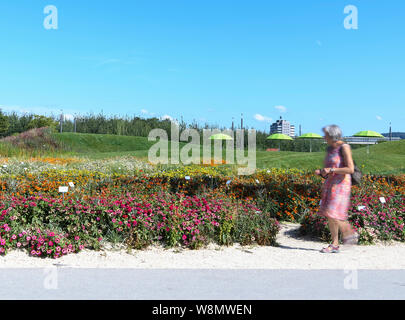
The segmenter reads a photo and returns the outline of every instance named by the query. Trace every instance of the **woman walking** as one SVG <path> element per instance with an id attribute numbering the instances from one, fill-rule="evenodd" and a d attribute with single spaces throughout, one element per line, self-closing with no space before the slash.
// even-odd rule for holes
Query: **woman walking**
<path id="1" fill-rule="evenodd" d="M 328 218 L 328 223 L 332 238 L 332 243 L 327 247 L 322 249 L 321 252 L 326 253 L 335 253 L 339 252 L 339 229 L 343 235 L 343 244 L 355 244 L 358 240 L 358 235 L 353 230 L 351 226 L 347 220 L 350 203 L 351 189 L 351 175 L 354 171 L 354 165 L 350 146 L 342 141 L 342 131 L 338 126 L 334 125 L 323 127 L 324 137 L 328 145 L 327 153 L 324 164 L 324 168 L 315 171 L 315 174 L 320 175 L 326 179 L 322 188 L 322 195 L 319 214 Z"/>

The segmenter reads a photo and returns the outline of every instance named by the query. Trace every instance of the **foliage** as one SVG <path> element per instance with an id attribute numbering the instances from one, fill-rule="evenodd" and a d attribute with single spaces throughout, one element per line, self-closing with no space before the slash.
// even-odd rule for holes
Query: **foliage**
<path id="1" fill-rule="evenodd" d="M 6 135 L 7 132 L 10 125 L 7 116 L 5 116 L 2 112 L 0 108 L 0 136 L 2 136 Z"/>
<path id="2" fill-rule="evenodd" d="M 53 129 L 55 129 L 58 124 L 58 122 L 54 121 L 51 117 L 47 117 L 42 115 L 34 115 L 33 117 L 28 124 L 27 127 L 28 130 L 38 128 L 49 127 Z"/>

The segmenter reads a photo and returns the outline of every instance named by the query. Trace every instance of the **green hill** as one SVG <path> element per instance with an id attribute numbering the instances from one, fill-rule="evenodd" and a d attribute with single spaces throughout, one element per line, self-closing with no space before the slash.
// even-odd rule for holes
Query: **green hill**
<path id="1" fill-rule="evenodd" d="M 61 134 L 55 134 L 55 138 L 63 144 L 68 149 L 75 152 L 80 156 L 92 158 L 106 158 L 127 155 L 135 156 L 147 160 L 149 148 L 156 143 L 154 141 L 149 142 L 146 137 L 118 136 L 110 135 L 84 134 L 65 133 Z M 364 173 L 387 174 L 392 174 L 405 173 L 405 140 L 400 141 L 386 142 L 371 146 L 369 155 L 366 147 L 358 148 L 353 151 L 353 156 L 357 164 Z M 309 152 L 277 152 L 257 151 L 256 164 L 257 168 L 269 168 L 273 167 L 284 168 L 300 168 L 306 170 L 314 170 L 322 166 L 325 154 L 321 152 L 307 153 Z M 180 145 L 180 149 L 186 144 L 182 141 Z M 225 159 L 225 150 L 223 158 Z"/>
<path id="2" fill-rule="evenodd" d="M 59 133 L 45 134 L 42 138 L 25 133 L 11 139 L 15 143 L 0 141 L 0 154 L 4 156 L 31 156 L 40 153 L 49 156 L 72 156 L 85 157 L 91 159 L 99 159 L 130 155 L 147 160 L 149 148 L 157 142 L 150 141 L 145 137 L 109 135 L 105 134 Z M 379 174 L 392 174 L 405 173 L 405 140 L 380 143 L 381 144 L 370 146 L 370 154 L 366 153 L 367 147 L 358 148 L 353 150 L 354 159 L 363 172 Z M 321 152 L 279 152 L 257 151 L 256 156 L 256 167 L 261 168 L 269 168 L 273 167 L 284 168 L 297 168 L 307 170 L 314 170 L 322 166 L 325 154 Z M 180 149 L 187 143 L 181 142 Z M 169 156 L 170 154 L 170 142 L 169 144 Z M 225 149 L 223 158 L 225 159 Z"/>

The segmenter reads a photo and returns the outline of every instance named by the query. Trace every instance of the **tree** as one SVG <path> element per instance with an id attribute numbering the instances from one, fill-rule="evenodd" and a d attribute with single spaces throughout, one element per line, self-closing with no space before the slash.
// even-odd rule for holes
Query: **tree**
<path id="1" fill-rule="evenodd" d="M 34 115 L 34 117 L 28 124 L 28 129 L 40 128 L 45 127 L 50 127 L 55 128 L 58 124 L 57 122 L 52 119 L 52 118 L 41 115 Z"/>
<path id="2" fill-rule="evenodd" d="M 7 132 L 9 127 L 9 121 L 7 116 L 3 114 L 3 113 L 0 108 L 0 136 L 2 136 L 6 135 Z"/>

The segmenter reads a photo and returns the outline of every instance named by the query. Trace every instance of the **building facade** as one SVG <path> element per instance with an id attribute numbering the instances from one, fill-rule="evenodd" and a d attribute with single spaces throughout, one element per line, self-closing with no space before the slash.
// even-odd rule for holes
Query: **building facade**
<path id="1" fill-rule="evenodd" d="M 349 144 L 365 144 L 363 145 L 377 144 L 378 142 L 385 141 L 390 141 L 390 138 L 388 137 L 381 138 L 363 137 L 348 136 L 343 138 L 344 141 Z M 402 139 L 398 137 L 397 137 L 393 137 L 392 136 L 391 141 L 398 141 Z"/>
<path id="2" fill-rule="evenodd" d="M 294 137 L 295 135 L 295 126 L 291 124 L 290 123 L 289 121 L 281 119 L 283 118 L 281 116 L 280 119 L 275 122 L 276 123 L 271 124 L 270 129 L 270 134 L 274 134 L 278 133 L 287 135 L 291 137 Z"/>

